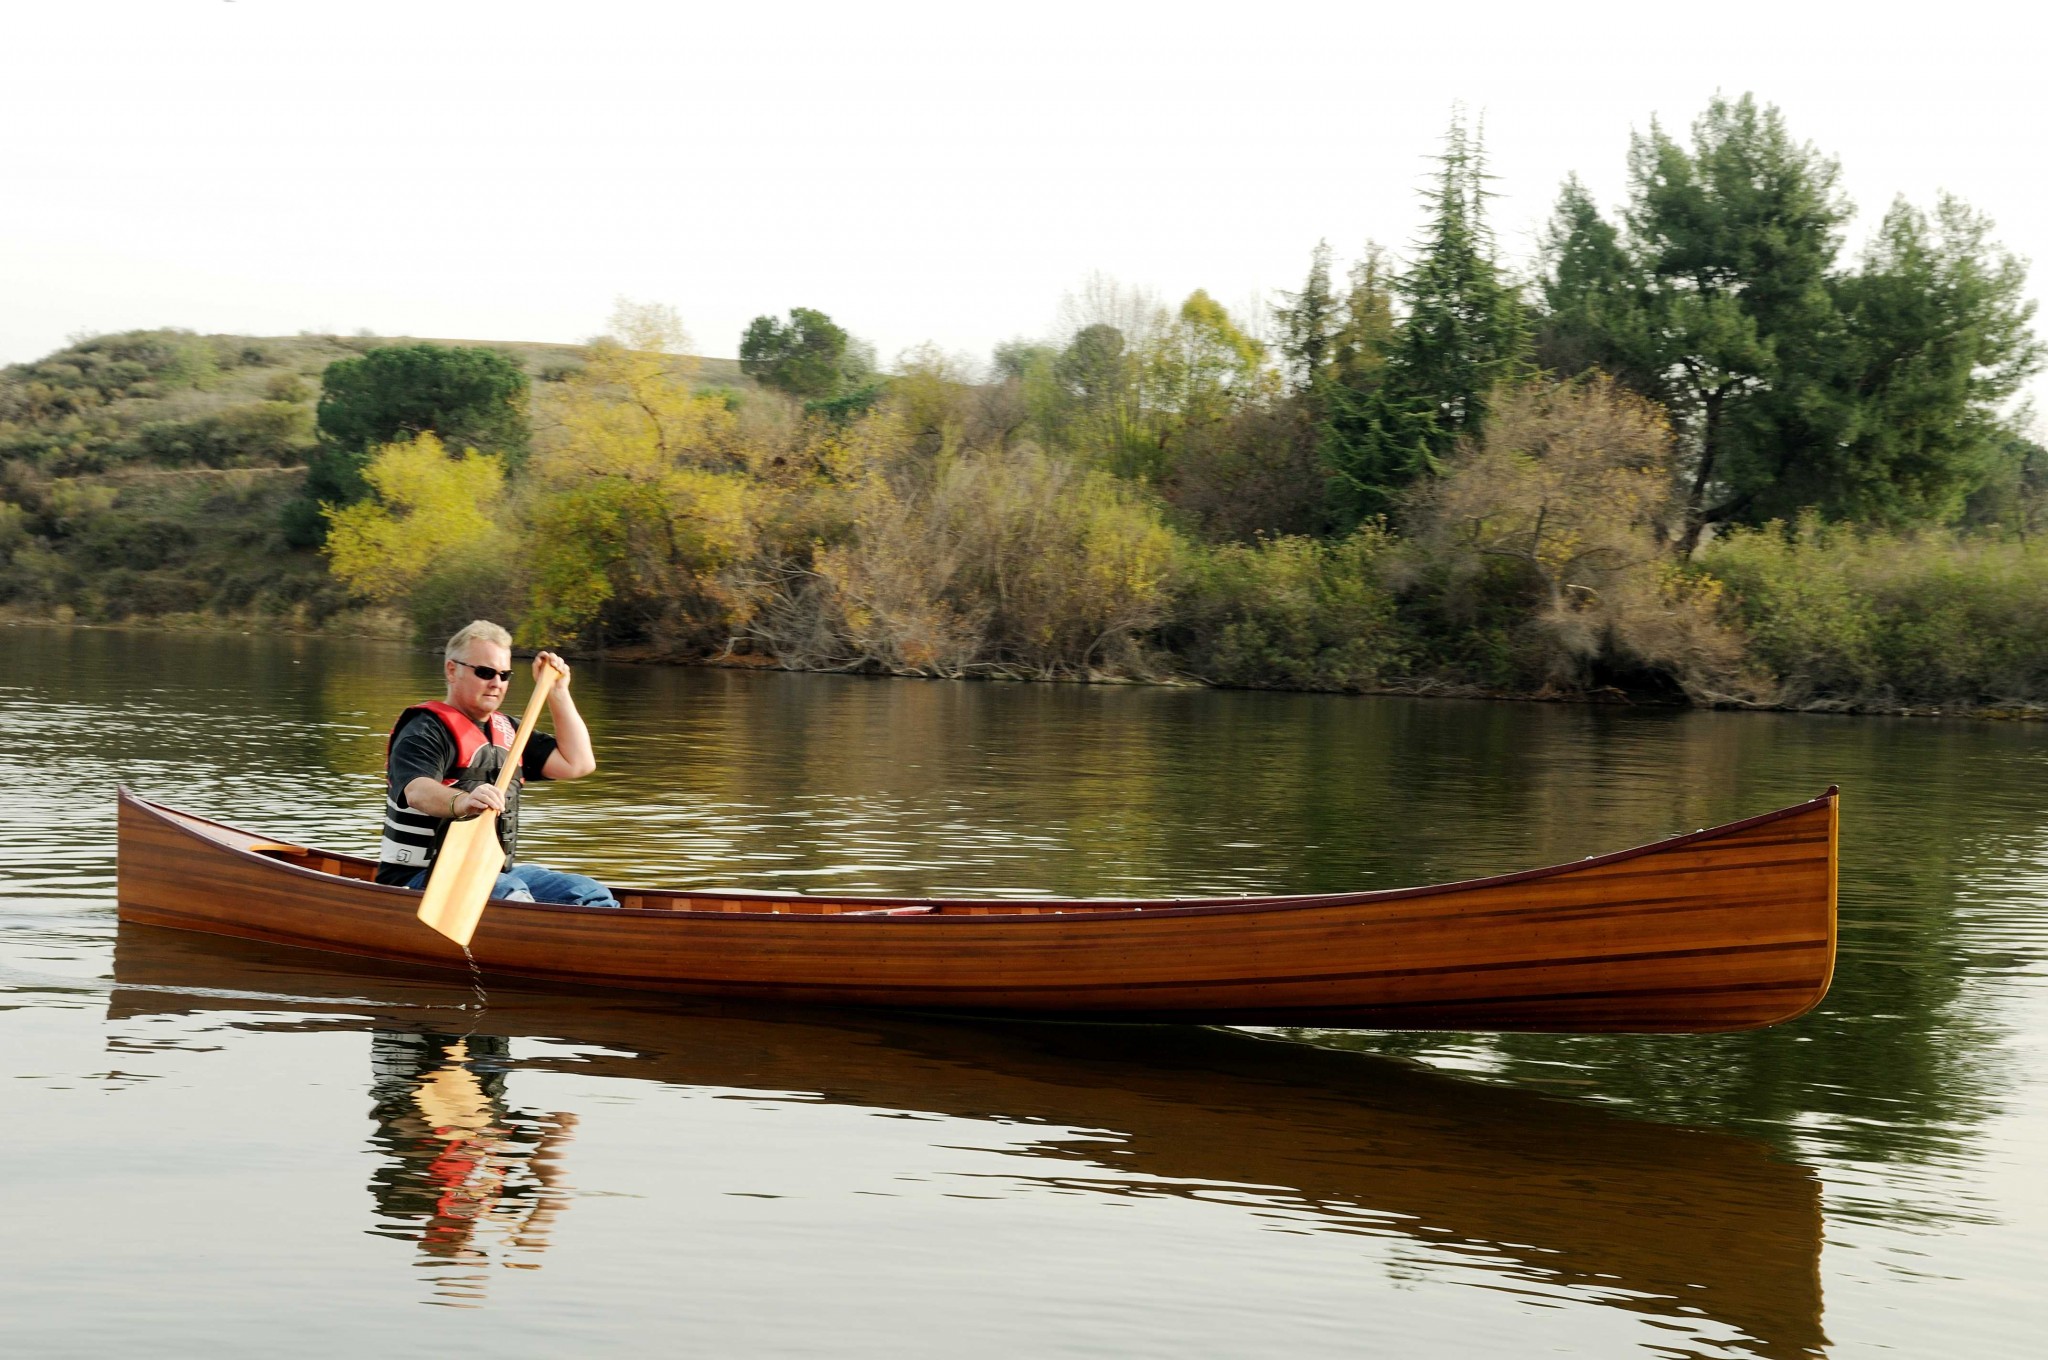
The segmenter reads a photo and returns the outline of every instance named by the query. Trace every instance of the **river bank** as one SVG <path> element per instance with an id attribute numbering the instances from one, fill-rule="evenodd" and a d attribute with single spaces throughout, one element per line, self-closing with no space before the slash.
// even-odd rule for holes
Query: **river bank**
<path id="1" fill-rule="evenodd" d="M 1614 686 L 1593 690 L 1511 691 L 1425 680 L 1337 690 L 1300 686 L 1223 684 L 1187 675 L 1135 676 L 1100 674 L 1033 677 L 1005 674 L 976 674 L 954 677 L 904 675 L 827 666 L 801 666 L 753 653 L 700 656 L 669 654 L 642 645 L 594 649 L 565 646 L 557 649 L 573 660 L 639 667 L 823 674 L 856 674 L 879 680 L 947 680 L 1005 685 L 1120 686 L 1457 700 L 1642 709 L 1729 708 L 1748 711 L 1852 716 L 1967 719 L 1998 722 L 2048 722 L 2048 705 L 2025 703 L 1880 704 L 1820 698 L 1791 703 L 1699 704 L 1670 692 L 1632 693 Z M 190 613 L 107 622 L 81 621 L 62 610 L 42 614 L 0 606 L 0 628 L 72 629 L 98 632 L 241 636 L 269 635 L 329 639 L 371 639 L 430 653 L 438 644 L 419 640 L 411 621 L 392 609 L 360 608 L 319 621 L 290 616 Z"/>
<path id="2" fill-rule="evenodd" d="M 2048 554 L 2028 523 L 1906 528 L 1824 522 L 1816 515 L 1717 534 L 1687 555 L 1674 550 L 1670 429 L 1656 409 L 1602 381 L 1504 390 L 1491 431 L 1396 509 L 1345 532 L 1324 521 L 1229 524 L 1191 510 L 1183 474 L 1122 474 L 1032 425 L 1022 379 L 992 385 L 912 364 L 868 410 L 814 413 L 772 390 L 728 385 L 715 363 L 610 344 L 489 351 L 525 367 L 536 439 L 527 453 L 472 452 L 424 436 L 366 449 L 360 473 L 382 490 L 334 511 L 335 538 L 300 542 L 316 467 L 335 453 L 315 435 L 316 386 L 388 341 L 148 334 L 101 338 L 0 376 L 14 422 L 0 432 L 0 609 L 8 619 L 164 629 L 434 639 L 478 615 L 517 624 L 523 641 L 620 661 L 894 675 L 2010 719 L 2048 715 Z M 1243 491 L 1273 469 L 1233 465 L 1214 474 Z M 1300 485 L 1322 486 L 1327 472 L 1301 449 Z"/>

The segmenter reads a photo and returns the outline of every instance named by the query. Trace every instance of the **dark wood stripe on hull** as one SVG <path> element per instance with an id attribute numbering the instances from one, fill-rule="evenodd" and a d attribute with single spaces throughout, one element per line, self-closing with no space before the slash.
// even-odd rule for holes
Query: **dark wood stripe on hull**
<path id="1" fill-rule="evenodd" d="M 1335 897 L 1110 908 L 1079 902 L 1067 914 L 1020 914 L 1013 904 L 973 904 L 1009 914 L 956 915 L 946 910 L 903 917 L 774 912 L 772 901 L 732 898 L 750 911 L 602 910 L 508 904 L 492 907 L 471 947 L 493 975 L 733 997 L 992 1012 L 1274 1024 L 1345 1024 L 1403 1028 L 1693 1030 L 1763 1025 L 1810 1008 L 1825 991 L 1832 965 L 1835 802 L 1828 798 L 1743 824 L 1577 865 L 1437 888 Z M 403 962 L 461 967 L 459 951 L 412 919 L 418 896 L 267 859 L 145 804 L 123 799 L 119 898 L 124 919 Z M 844 911 L 905 899 L 840 899 Z"/>

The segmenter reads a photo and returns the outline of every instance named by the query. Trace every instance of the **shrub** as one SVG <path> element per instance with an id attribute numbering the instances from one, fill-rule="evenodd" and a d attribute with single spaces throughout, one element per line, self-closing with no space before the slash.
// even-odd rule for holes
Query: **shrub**
<path id="1" fill-rule="evenodd" d="M 300 375 L 294 372 L 283 372 L 272 375 L 264 384 L 265 399 L 271 402 L 304 403 L 312 399 L 313 391 Z"/>
<path id="2" fill-rule="evenodd" d="M 333 573 L 358 595 L 376 602 L 401 602 L 422 581 L 467 558 L 500 558 L 503 532 L 495 521 L 504 482 L 502 464 L 495 456 L 470 452 L 451 458 L 432 434 L 377 449 L 364 474 L 374 496 L 354 505 L 324 509 L 330 527 L 325 548 Z"/>
<path id="3" fill-rule="evenodd" d="M 1233 412 L 1226 420 L 1185 431 L 1179 453 L 1165 475 L 1160 489 L 1165 499 L 1210 537 L 1242 541 L 1319 533 L 1327 528 L 1328 476 L 1317 450 L 1317 426 L 1304 402 L 1291 400 L 1270 405 L 1247 405 Z"/>
<path id="4" fill-rule="evenodd" d="M 1086 471 L 1027 446 L 979 451 L 941 464 L 924 482 L 883 473 L 881 463 L 901 458 L 908 436 L 896 415 L 883 414 L 861 424 L 874 462 L 859 470 L 851 494 L 856 528 L 846 541 L 819 548 L 798 607 L 772 610 L 770 644 L 795 664 L 826 664 L 920 674 L 1012 673 L 1037 678 L 1082 677 L 1108 671 L 1143 674 L 1155 669 L 1143 639 L 1166 619 L 1186 544 L 1163 522 L 1158 505 L 1146 493 L 1099 471 Z"/>
<path id="5" fill-rule="evenodd" d="M 129 446 L 130 455 L 166 466 L 201 466 L 217 468 L 291 464 L 305 457 L 313 447 L 313 412 L 303 404 L 275 400 L 232 407 L 187 421 L 156 421 L 142 425 Z"/>
<path id="6" fill-rule="evenodd" d="M 1491 399 L 1492 414 L 1481 442 L 1461 448 L 1442 477 L 1422 484 L 1409 498 L 1418 594 L 1436 596 L 1423 607 L 1455 632 L 1461 617 L 1492 638 L 1496 660 L 1511 658 L 1519 686 L 1569 690 L 1617 679 L 1674 683 L 1698 701 L 1758 702 L 1769 688 L 1745 668 L 1745 644 L 1714 583 L 1673 565 L 1665 531 L 1674 514 L 1670 429 L 1661 409 L 1597 376 L 1587 380 L 1504 389 Z M 1503 609 L 1520 617 L 1504 625 Z"/>
<path id="7" fill-rule="evenodd" d="M 197 542 L 197 536 L 185 522 L 154 516 L 140 516 L 111 513 L 88 522 L 75 535 L 75 550 L 81 563 L 91 568 L 126 568 L 147 571 L 181 563 L 189 557 Z"/>
<path id="8" fill-rule="evenodd" d="M 86 338 L 39 361 L 8 367 L 0 377 L 0 421 L 39 421 L 66 415 L 79 415 L 122 398 L 153 396 L 163 391 L 210 385 L 218 372 L 219 359 L 214 342 L 183 330 L 152 330 Z"/>
<path id="9" fill-rule="evenodd" d="M 745 622 L 751 607 L 728 573 L 752 552 L 754 532 L 746 483 L 736 474 L 680 466 L 644 480 L 615 474 L 536 493 L 524 512 L 531 593 L 519 633 L 528 643 L 625 641 L 650 642 L 665 650 L 704 652 L 721 647 Z"/>
<path id="10" fill-rule="evenodd" d="M 1949 532 L 1861 532 L 1808 517 L 1791 526 L 1776 524 L 1719 539 L 1702 554 L 1702 565 L 1725 582 L 1750 632 L 1756 658 L 1783 678 L 1789 702 L 1826 706 L 1875 707 L 2048 702 L 2048 551 L 2032 541 L 2001 541 Z"/>
<path id="11" fill-rule="evenodd" d="M 10 561 L 16 549 L 27 543 L 32 536 L 31 519 L 25 508 L 6 500 L 0 500 L 0 565 Z"/>
<path id="12" fill-rule="evenodd" d="M 1404 668 L 1408 643 L 1395 614 L 1395 598 L 1384 577 L 1394 541 L 1381 525 L 1372 524 L 1335 543 L 1294 536 L 1217 547 L 1194 553 L 1170 634 L 1190 670 L 1202 679 L 1225 685 L 1357 691 L 1374 687 Z"/>

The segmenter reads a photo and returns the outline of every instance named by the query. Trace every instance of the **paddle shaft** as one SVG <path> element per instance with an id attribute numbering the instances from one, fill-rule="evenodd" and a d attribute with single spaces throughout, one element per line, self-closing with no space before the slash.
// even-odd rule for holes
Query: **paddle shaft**
<path id="1" fill-rule="evenodd" d="M 520 720 L 511 748 L 495 785 L 500 793 L 508 791 L 513 779 L 518 773 L 520 762 L 541 710 L 553 688 L 559 673 L 554 665 L 542 667 L 542 674 Z M 496 816 L 494 811 L 487 810 L 482 816 Z"/>
<path id="2" fill-rule="evenodd" d="M 472 819 L 452 823 L 443 839 L 417 914 L 421 921 L 467 949 L 503 863 L 503 852 L 495 832 L 498 811 L 489 808 Z M 551 665 L 543 667 L 495 786 L 502 794 L 510 789 L 541 710 L 560 673 Z"/>

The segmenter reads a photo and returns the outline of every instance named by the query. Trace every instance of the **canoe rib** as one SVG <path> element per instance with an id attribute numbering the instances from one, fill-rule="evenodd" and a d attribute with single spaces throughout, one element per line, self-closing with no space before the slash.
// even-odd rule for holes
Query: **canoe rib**
<path id="1" fill-rule="evenodd" d="M 1757 1027 L 1800 1015 L 1824 996 L 1834 964 L 1838 795 L 1835 789 L 1812 801 L 1685 836 L 1568 864 L 1451 884 L 1335 895 L 1155 901 L 1029 901 L 790 896 L 731 890 L 621 889 L 625 910 L 494 903 L 471 946 L 480 967 L 496 976 L 764 1000 L 1161 1021 L 1425 1029 L 1617 1031 L 1703 1031 Z M 296 846 L 160 805 L 120 791 L 119 905 L 122 919 L 425 966 L 464 967 L 460 951 L 413 919 L 419 893 L 367 882 L 368 861 Z"/>

